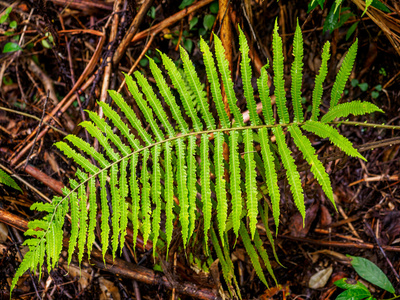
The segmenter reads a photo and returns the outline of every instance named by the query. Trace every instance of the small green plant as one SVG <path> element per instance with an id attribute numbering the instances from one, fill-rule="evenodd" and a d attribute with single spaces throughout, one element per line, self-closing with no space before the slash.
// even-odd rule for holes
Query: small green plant
<path id="1" fill-rule="evenodd" d="M 395 290 L 393 286 L 387 277 L 380 268 L 370 261 L 364 258 L 360 257 L 355 257 L 348 255 L 351 259 L 351 264 L 359 276 L 365 280 L 394 295 L 395 296 L 389 299 L 396 299 L 400 297 L 395 295 Z M 345 289 L 335 300 L 349 300 L 347 299 L 360 300 L 364 299 L 371 300 L 377 300 L 371 294 L 371 293 L 365 285 L 358 281 L 350 282 L 353 281 L 346 278 L 343 278 L 333 283 L 340 288 Z"/>
<path id="2" fill-rule="evenodd" d="M 22 192 L 21 188 L 18 185 L 11 176 L 6 173 L 6 172 L 1 169 L 0 170 L 0 184 L 4 184 L 5 185 L 13 188 L 17 190 Z"/>

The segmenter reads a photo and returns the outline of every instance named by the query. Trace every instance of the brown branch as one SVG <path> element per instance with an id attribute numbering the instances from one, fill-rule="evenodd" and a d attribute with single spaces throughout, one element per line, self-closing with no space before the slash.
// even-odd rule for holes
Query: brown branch
<path id="1" fill-rule="evenodd" d="M 154 0 L 147 0 L 141 6 L 139 11 L 131 24 L 124 37 L 114 54 L 113 59 L 113 65 L 116 67 L 122 58 L 132 39 L 138 31 L 139 27 L 151 6 Z"/>

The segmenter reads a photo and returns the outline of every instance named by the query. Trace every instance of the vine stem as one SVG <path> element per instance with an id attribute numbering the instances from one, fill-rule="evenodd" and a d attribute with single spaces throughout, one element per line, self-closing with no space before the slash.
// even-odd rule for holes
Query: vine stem
<path id="1" fill-rule="evenodd" d="M 44 239 L 48 232 L 57 210 L 60 204 L 61 204 L 73 193 L 82 185 L 88 182 L 92 178 L 97 176 L 101 173 L 124 160 L 128 159 L 135 154 L 139 153 L 147 149 L 169 142 L 173 142 L 174 140 L 183 139 L 190 136 L 194 136 L 206 134 L 211 134 L 219 132 L 223 132 L 238 131 L 249 129 L 253 130 L 258 129 L 265 128 L 288 127 L 292 125 L 302 126 L 307 122 L 293 122 L 293 123 L 266 125 L 240 126 L 233 127 L 229 128 L 223 128 L 193 132 L 188 133 L 175 136 L 143 147 L 130 153 L 127 155 L 113 162 L 106 167 L 95 173 L 94 173 L 85 180 L 81 182 L 78 186 L 68 192 L 59 202 L 55 207 L 52 215 L 49 221 L 49 225 L 43 235 L 38 244 Z M 360 126 L 377 128 L 397 130 L 400 130 L 400 126 L 396 126 L 380 124 L 370 123 L 363 123 L 351 121 L 333 121 L 326 124 L 339 125 L 345 125 Z"/>

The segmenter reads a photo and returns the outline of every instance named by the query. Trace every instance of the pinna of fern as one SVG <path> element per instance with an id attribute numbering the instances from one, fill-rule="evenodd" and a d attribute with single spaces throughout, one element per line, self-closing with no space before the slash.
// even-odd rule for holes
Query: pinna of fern
<path id="1" fill-rule="evenodd" d="M 163 105 L 154 88 L 140 72 L 134 72 L 134 78 L 125 74 L 127 87 L 144 119 L 143 124 L 119 92 L 109 91 L 110 96 L 123 115 L 127 122 L 108 103 L 98 102 L 107 120 L 99 117 L 95 112 L 88 111 L 90 120 L 80 124 L 102 146 L 102 151 L 96 151 L 90 144 L 73 135 L 67 136 L 65 141 L 57 142 L 56 146 L 79 166 L 75 179 L 70 179 L 70 189 L 64 188 L 64 197 L 54 197 L 53 202 L 45 204 L 36 203 L 31 208 L 48 213 L 42 220 L 31 221 L 25 242 L 29 249 L 12 282 L 12 290 L 19 277 L 28 269 L 41 271 L 45 258 L 48 270 L 55 266 L 62 249 L 63 229 L 66 213 L 71 212 L 71 230 L 68 251 L 68 264 L 72 261 L 73 252 L 78 248 L 78 262 L 82 260 L 85 247 L 89 256 L 94 243 L 97 211 L 101 209 L 101 244 L 103 257 L 110 247 L 113 257 L 124 245 L 128 220 L 132 222 L 134 247 L 140 231 L 145 243 L 151 238 L 155 257 L 158 244 L 165 243 L 168 252 L 174 230 L 180 230 L 184 248 L 194 234 L 199 218 L 202 218 L 205 253 L 209 253 L 208 236 L 212 237 L 214 250 L 219 247 L 214 230 L 213 211 L 216 211 L 216 226 L 222 248 L 217 253 L 226 280 L 234 279 L 228 251 L 227 234 L 231 229 L 236 237 L 240 237 L 261 280 L 267 285 L 260 261 L 260 257 L 274 279 L 266 250 L 256 229 L 260 214 L 267 231 L 268 239 L 273 246 L 273 238 L 267 223 L 268 205 L 264 209 L 260 204 L 258 175 L 263 176 L 272 208 L 272 213 L 277 232 L 279 225 L 281 196 L 278 181 L 279 157 L 286 175 L 294 201 L 304 220 L 305 208 L 301 178 L 292 155 L 289 136 L 311 167 L 312 172 L 330 201 L 335 206 L 330 179 L 304 131 L 311 132 L 330 141 L 351 156 L 364 159 L 346 138 L 328 122 L 338 118 L 380 111 L 374 104 L 358 101 L 338 104 L 354 62 L 357 49 L 357 40 L 350 48 L 343 62 L 332 89 L 330 110 L 319 120 L 319 112 L 329 57 L 329 41 L 323 47 L 322 62 L 313 93 L 311 118 L 305 121 L 301 101 L 303 57 L 303 37 L 298 23 L 294 34 L 291 94 L 294 118 L 290 119 L 285 90 L 282 45 L 276 21 L 273 36 L 273 66 L 277 117 L 273 112 L 268 84 L 267 66 L 263 67 L 257 82 L 260 100 L 263 106 L 261 118 L 257 113 L 253 87 L 251 83 L 252 71 L 247 40 L 239 27 L 239 39 L 241 58 L 240 68 L 245 96 L 250 116 L 250 124 L 245 124 L 238 106 L 228 62 L 220 39 L 215 35 L 215 58 L 206 42 L 201 39 L 200 44 L 211 95 L 208 99 L 194 66 L 185 50 L 180 49 L 185 79 L 172 60 L 161 52 L 162 63 L 176 91 L 171 90 L 162 71 L 153 60 L 149 57 L 150 70 L 155 80 L 158 91 L 168 108 Z M 222 83 L 234 121 L 229 118 L 222 98 L 221 85 Z M 209 111 L 211 98 L 215 105 L 218 119 Z M 229 161 L 224 158 L 224 142 L 229 146 Z M 256 152 L 255 139 L 259 142 L 261 153 Z M 165 218 L 165 228 L 160 230 L 161 218 Z M 175 219 L 179 219 L 180 229 L 174 228 Z M 276 147 L 270 140 L 272 133 L 276 139 Z M 197 110 L 193 103 L 193 96 L 197 105 Z"/>

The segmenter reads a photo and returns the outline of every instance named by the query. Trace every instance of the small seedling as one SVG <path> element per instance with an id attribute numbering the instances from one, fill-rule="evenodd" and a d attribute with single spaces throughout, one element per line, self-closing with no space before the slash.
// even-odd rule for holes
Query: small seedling
<path id="1" fill-rule="evenodd" d="M 390 300 L 400 298 L 400 296 L 395 295 L 395 290 L 393 286 L 387 277 L 382 271 L 382 270 L 373 263 L 367 259 L 360 257 L 355 257 L 348 255 L 347 256 L 351 258 L 351 264 L 359 276 L 365 280 L 394 295 Z M 355 281 L 351 279 L 343 278 L 333 283 L 337 286 L 345 290 L 335 300 L 341 300 L 356 299 L 360 300 L 364 299 L 371 300 L 376 299 L 371 294 L 371 293 L 365 285 L 358 281 Z"/>

